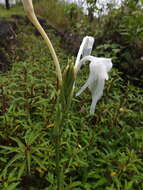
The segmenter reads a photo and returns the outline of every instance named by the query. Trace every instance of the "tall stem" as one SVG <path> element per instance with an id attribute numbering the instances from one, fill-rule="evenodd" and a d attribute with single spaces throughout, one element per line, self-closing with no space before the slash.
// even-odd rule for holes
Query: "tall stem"
<path id="1" fill-rule="evenodd" d="M 35 14 L 32 2 L 32 0 L 23 0 L 23 3 L 25 11 L 26 12 L 29 19 L 37 29 L 43 38 L 47 45 L 49 49 L 51 54 L 54 61 L 54 62 L 56 69 L 58 79 L 60 88 L 62 85 L 62 76 L 59 62 L 56 54 L 51 42 L 48 37 L 46 33 L 40 24 Z"/>

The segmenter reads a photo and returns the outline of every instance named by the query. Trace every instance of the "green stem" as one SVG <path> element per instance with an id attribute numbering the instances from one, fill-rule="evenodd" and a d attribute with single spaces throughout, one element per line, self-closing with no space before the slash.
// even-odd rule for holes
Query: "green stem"
<path id="1" fill-rule="evenodd" d="M 61 136 L 58 134 L 56 141 L 56 145 L 55 143 L 56 147 L 55 145 L 56 159 L 56 169 L 57 183 L 57 190 L 61 190 L 61 171 L 60 162 L 61 158 L 60 153 L 61 140 Z M 59 126 L 56 127 L 59 128 Z"/>
<path id="2" fill-rule="evenodd" d="M 62 112 L 63 114 L 62 109 L 62 107 L 58 99 L 58 104 L 57 104 L 58 106 L 56 112 L 56 117 L 55 126 L 53 130 L 53 138 L 55 150 L 55 156 L 56 168 L 57 186 L 57 190 L 63 190 L 62 185 L 62 172 L 60 164 L 61 158 L 61 141 L 62 133 L 62 129 L 61 125 L 63 125 L 63 117 L 64 119 Z"/>

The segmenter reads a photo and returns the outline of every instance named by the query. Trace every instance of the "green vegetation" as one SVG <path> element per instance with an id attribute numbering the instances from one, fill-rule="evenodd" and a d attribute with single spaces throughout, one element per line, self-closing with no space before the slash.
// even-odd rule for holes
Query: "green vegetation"
<path id="1" fill-rule="evenodd" d="M 143 91 L 140 87 L 135 86 L 129 81 L 123 79 L 124 73 L 119 72 L 117 68 L 113 68 L 109 79 L 106 83 L 103 96 L 97 105 L 94 116 L 89 116 L 89 110 L 91 99 L 90 94 L 87 90 L 78 98 L 73 99 L 72 104 L 64 122 L 61 126 L 63 128 L 60 151 L 61 151 L 61 160 L 60 164 L 63 174 L 61 177 L 63 184 L 63 190 L 143 190 L 143 162 L 142 158 L 143 150 Z M 14 50 L 14 54 L 16 54 L 15 62 L 11 70 L 5 73 L 0 73 L 0 188 L 3 190 L 56 190 L 56 183 L 55 162 L 56 154 L 54 150 L 54 140 L 53 136 L 57 97 L 57 83 L 55 70 L 51 56 L 45 45 L 44 41 L 35 32 L 33 26 L 22 23 L 17 32 L 17 45 Z M 129 47 L 129 42 L 133 44 L 138 41 L 133 39 L 132 33 L 127 39 L 124 35 L 120 39 L 126 39 L 128 43 L 124 45 L 110 37 L 113 30 L 112 26 L 106 35 L 107 39 L 101 41 L 102 43 L 97 45 L 92 55 L 111 57 L 117 67 L 121 60 L 120 56 L 122 51 L 130 54 L 130 50 L 122 47 Z M 59 57 L 62 69 L 66 67 L 68 59 L 72 57 L 66 51 L 61 48 L 60 38 L 54 34 L 54 30 L 47 30 L 47 31 Z M 87 78 L 88 74 L 88 70 L 85 66 L 80 73 L 77 81 L 75 92 L 80 88 Z M 89 31 L 101 39 L 104 36 L 108 26 L 104 19 L 105 25 L 101 26 L 102 31 Z M 128 23 L 132 26 L 128 30 L 135 26 L 132 19 L 130 24 L 128 16 L 124 26 Z M 114 13 L 112 19 L 110 15 L 107 16 L 107 20 L 115 21 Z M 87 19 L 82 25 L 76 27 L 86 28 Z M 2 16 L 10 16 L 14 9 Z M 79 34 L 84 31 L 79 30 Z M 138 56 L 138 50 L 135 55 Z M 86 35 L 86 31 L 82 35 Z"/>
<path id="2" fill-rule="evenodd" d="M 123 77 L 126 78 L 141 86 L 143 81 L 142 53 L 143 45 L 143 13 L 142 4 L 143 4 L 141 0 L 124 0 L 121 7 L 117 9 L 114 3 L 107 4 L 107 9 L 108 15 L 103 15 L 104 7 L 98 8 L 97 1 L 91 0 L 86 0 L 88 7 L 88 16 L 82 15 L 82 7 L 78 8 L 72 4 L 69 5 L 63 2 L 59 1 L 51 1 L 47 0 L 46 3 L 43 0 L 39 3 L 35 4 L 37 14 L 41 16 L 46 18 L 50 23 L 61 31 L 69 31 L 82 36 L 91 35 L 95 37 L 97 45 L 105 45 L 105 48 L 102 49 L 102 55 L 106 54 L 110 52 L 114 44 L 119 47 L 116 53 L 118 58 L 114 64 L 127 76 Z M 97 17 L 93 17 L 93 12 L 96 12 Z M 51 11 L 54 9 L 51 7 L 55 7 L 55 10 L 58 9 L 58 11 Z M 56 17 L 58 19 L 52 19 Z M 47 6 L 44 5 L 47 4 Z"/>
<path id="3" fill-rule="evenodd" d="M 0 17 L 4 17 L 3 18 L 5 17 L 9 17 L 13 14 L 24 14 L 23 7 L 21 5 L 17 5 L 13 7 L 10 8 L 10 11 L 9 11 L 2 6 L 0 4 Z"/>
<path id="4" fill-rule="evenodd" d="M 37 3 L 35 3 L 35 10 L 37 14 L 47 19 L 50 23 L 61 31 L 69 30 L 73 24 L 74 26 L 75 24 L 75 19 L 76 21 L 78 20 L 82 17 L 79 16 L 83 15 L 81 12 L 82 9 L 80 8 L 75 4 L 74 3 L 68 4 L 63 1 L 48 0 L 44 0 Z M 53 19 L 54 18 L 56 19 Z"/>

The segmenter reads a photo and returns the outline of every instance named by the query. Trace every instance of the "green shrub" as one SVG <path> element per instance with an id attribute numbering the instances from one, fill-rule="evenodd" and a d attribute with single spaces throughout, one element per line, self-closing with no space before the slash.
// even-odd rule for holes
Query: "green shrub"
<path id="1" fill-rule="evenodd" d="M 114 9 L 105 17 L 104 15 L 101 19 L 101 21 L 99 24 L 101 25 L 96 32 L 97 37 L 96 37 L 100 42 L 100 44 L 119 44 L 117 45 L 121 47 L 119 52 L 118 55 L 118 62 L 116 65 L 124 74 L 129 79 L 133 81 L 137 84 L 142 83 L 143 73 L 142 66 L 143 60 L 142 62 L 143 34 L 143 21 L 142 23 L 143 17 L 142 9 L 141 7 L 136 5 L 132 6 L 132 1 L 131 4 L 124 5 L 119 9 Z"/>

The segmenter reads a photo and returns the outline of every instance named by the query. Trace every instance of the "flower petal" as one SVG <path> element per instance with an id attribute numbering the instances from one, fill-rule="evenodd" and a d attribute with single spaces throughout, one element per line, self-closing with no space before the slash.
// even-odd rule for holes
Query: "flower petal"
<path id="1" fill-rule="evenodd" d="M 76 60 L 75 64 L 75 68 L 77 68 L 81 58 L 81 56 L 84 57 L 90 55 L 91 53 L 94 42 L 94 38 L 90 36 L 85 36 L 87 37 L 84 37 L 79 49 Z"/>
<path id="2" fill-rule="evenodd" d="M 90 114 L 93 114 L 95 111 L 95 109 L 97 102 L 101 97 L 103 93 L 105 82 L 105 80 L 108 80 L 109 76 L 108 77 L 108 72 L 110 71 L 112 67 L 112 63 L 111 59 L 107 58 L 100 58 L 92 56 L 87 56 L 82 59 L 81 60 L 78 65 L 79 67 L 80 68 L 83 63 L 84 65 L 86 61 L 90 61 L 89 70 L 90 68 L 89 76 L 85 84 L 84 84 L 76 95 L 77 96 L 78 96 L 88 87 L 91 92 L 92 96 L 92 103 L 90 109 Z"/>

